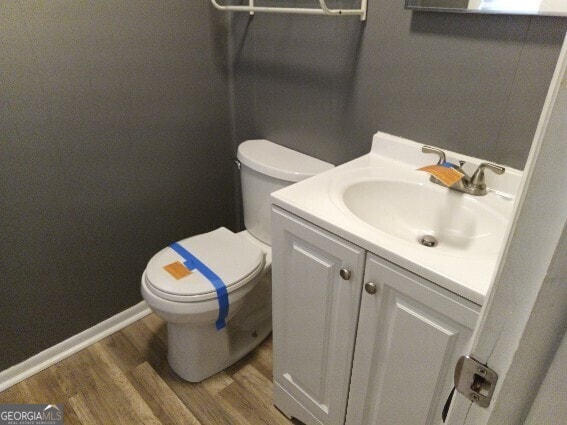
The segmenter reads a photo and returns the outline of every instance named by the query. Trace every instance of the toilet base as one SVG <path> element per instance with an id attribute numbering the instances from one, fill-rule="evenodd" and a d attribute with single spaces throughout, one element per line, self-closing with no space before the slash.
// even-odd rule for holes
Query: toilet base
<path id="1" fill-rule="evenodd" d="M 225 369 L 246 355 L 261 343 L 271 333 L 272 327 L 271 302 L 271 268 L 268 268 L 263 274 L 258 283 L 247 296 L 247 302 L 243 302 L 233 317 L 229 317 L 226 327 L 217 332 L 214 322 L 200 325 L 193 323 L 176 323 L 168 322 L 168 361 L 173 370 L 182 378 L 190 382 L 199 382 Z"/>
<path id="2" fill-rule="evenodd" d="M 182 378 L 190 382 L 199 382 L 223 370 L 245 356 L 263 341 L 271 333 L 271 315 L 257 324 L 256 330 L 238 326 L 237 316 L 232 319 L 223 330 L 217 331 L 214 325 L 190 326 L 184 324 L 168 323 L 168 361 L 172 369 Z"/>

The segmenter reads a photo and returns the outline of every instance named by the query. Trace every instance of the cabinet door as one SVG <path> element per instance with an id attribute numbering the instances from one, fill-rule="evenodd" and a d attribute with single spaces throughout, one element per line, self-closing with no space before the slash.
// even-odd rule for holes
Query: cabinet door
<path id="1" fill-rule="evenodd" d="M 272 218 L 273 294 L 274 396 L 274 404 L 289 417 L 295 417 L 307 424 L 340 425 L 344 424 L 360 298 L 365 255 L 362 249 L 281 210 L 274 208 Z M 341 268 L 350 271 L 350 278 L 340 277 Z"/>
<path id="2" fill-rule="evenodd" d="M 374 295 L 363 291 L 346 425 L 437 425 L 442 423 L 441 416 L 443 407 L 452 387 L 453 368 L 459 356 L 465 352 L 479 313 L 478 306 L 373 255 L 368 255 L 364 281 L 374 283 L 378 289 Z"/>

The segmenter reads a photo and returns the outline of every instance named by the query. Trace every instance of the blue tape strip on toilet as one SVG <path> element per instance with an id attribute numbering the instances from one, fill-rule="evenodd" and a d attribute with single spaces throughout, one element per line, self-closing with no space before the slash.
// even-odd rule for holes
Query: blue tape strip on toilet
<path id="1" fill-rule="evenodd" d="M 216 329 L 219 330 L 223 329 L 226 325 L 225 320 L 229 311 L 229 302 L 227 288 L 221 278 L 219 277 L 210 269 L 177 242 L 170 245 L 170 247 L 182 257 L 184 258 L 184 265 L 190 270 L 196 269 L 206 278 L 210 281 L 216 290 L 219 307 L 219 315 L 216 324 Z"/>

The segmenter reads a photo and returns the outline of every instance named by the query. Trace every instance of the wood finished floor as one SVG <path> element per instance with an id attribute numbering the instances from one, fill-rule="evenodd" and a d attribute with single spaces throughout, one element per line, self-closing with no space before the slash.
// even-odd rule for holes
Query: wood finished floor
<path id="1" fill-rule="evenodd" d="M 64 425 L 81 424 L 128 424 L 253 425 L 287 425 L 300 423 L 289 420 L 272 405 L 272 346 L 270 337 L 250 354 L 226 370 L 198 384 L 188 383 L 177 376 L 169 367 L 166 357 L 166 325 L 160 318 L 151 314 L 72 356 L 0 393 L 0 404 L 17 403 L 64 404 Z"/>

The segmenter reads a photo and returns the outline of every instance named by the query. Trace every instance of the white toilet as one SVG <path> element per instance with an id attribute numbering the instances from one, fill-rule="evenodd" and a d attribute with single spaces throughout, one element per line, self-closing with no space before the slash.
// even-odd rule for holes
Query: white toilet
<path id="1" fill-rule="evenodd" d="M 270 195 L 273 191 L 334 167 L 332 165 L 265 140 L 248 140 L 239 145 L 237 156 L 241 164 L 241 176 L 245 230 L 236 234 L 222 227 L 211 232 L 184 239 L 165 248 L 151 258 L 142 276 L 141 290 L 143 297 L 151 309 L 168 323 L 168 360 L 173 370 L 186 381 L 198 382 L 226 368 L 248 353 L 266 338 L 271 331 L 271 278 Z"/>

